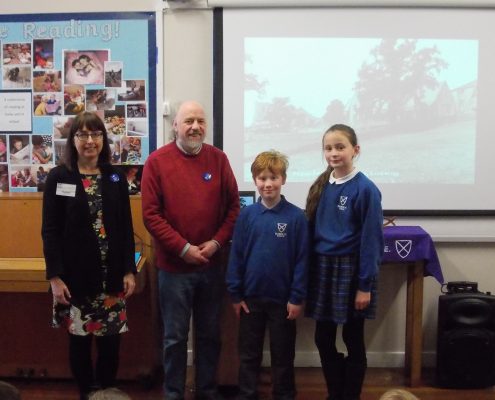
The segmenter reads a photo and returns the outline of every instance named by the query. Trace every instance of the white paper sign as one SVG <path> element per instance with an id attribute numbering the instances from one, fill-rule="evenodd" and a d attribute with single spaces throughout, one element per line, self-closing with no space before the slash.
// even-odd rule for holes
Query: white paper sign
<path id="1" fill-rule="evenodd" d="M 0 91 L 0 132 L 25 132 L 32 133 L 32 93 L 29 91 Z"/>

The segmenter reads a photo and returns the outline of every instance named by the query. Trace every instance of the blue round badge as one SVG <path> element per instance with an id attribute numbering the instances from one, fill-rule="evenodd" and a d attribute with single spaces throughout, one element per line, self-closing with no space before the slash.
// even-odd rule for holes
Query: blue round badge
<path id="1" fill-rule="evenodd" d="M 203 178 L 205 181 L 209 181 L 213 178 L 212 177 L 211 173 L 206 172 L 206 173 L 203 174 Z"/>
<path id="2" fill-rule="evenodd" d="M 114 173 L 115 174 L 111 174 L 110 176 L 110 180 L 113 182 L 119 182 L 120 180 L 119 176 L 118 175 Z"/>

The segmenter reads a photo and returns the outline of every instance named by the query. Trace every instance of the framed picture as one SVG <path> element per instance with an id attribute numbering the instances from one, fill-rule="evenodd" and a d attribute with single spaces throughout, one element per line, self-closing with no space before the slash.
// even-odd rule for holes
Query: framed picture
<path id="1" fill-rule="evenodd" d="M 254 204 L 256 200 L 255 197 L 255 191 L 239 191 L 239 193 L 240 205 L 241 209 L 247 206 Z"/>

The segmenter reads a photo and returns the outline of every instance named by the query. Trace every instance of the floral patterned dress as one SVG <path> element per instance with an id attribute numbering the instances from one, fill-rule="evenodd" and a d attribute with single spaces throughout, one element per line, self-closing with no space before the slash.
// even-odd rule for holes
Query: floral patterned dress
<path id="1" fill-rule="evenodd" d="M 54 301 L 52 327 L 65 326 L 71 334 L 84 336 L 91 334 L 98 336 L 112 335 L 128 331 L 125 300 L 123 291 L 115 295 L 101 293 L 95 296 L 88 296 L 77 299 L 72 297 L 70 305 L 63 305 Z M 105 288 L 106 282 L 107 267 L 105 263 L 108 249 L 108 243 L 102 217 L 101 175 L 80 175 L 87 195 L 92 223 L 100 247 L 102 263 L 103 288 Z"/>

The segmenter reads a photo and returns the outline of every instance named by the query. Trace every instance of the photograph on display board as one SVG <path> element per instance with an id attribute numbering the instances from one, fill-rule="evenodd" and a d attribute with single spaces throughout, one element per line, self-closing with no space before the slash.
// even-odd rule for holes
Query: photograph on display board
<path id="1" fill-rule="evenodd" d="M 32 149 L 32 164 L 48 164 L 53 163 L 53 156 L 52 135 L 32 135 L 31 139 Z"/>
<path id="2" fill-rule="evenodd" d="M 54 64 L 53 49 L 53 39 L 34 39 L 33 42 L 34 55 L 33 58 L 33 67 L 36 71 L 36 69 L 52 69 Z"/>
<path id="3" fill-rule="evenodd" d="M 144 103 L 127 103 L 126 106 L 127 114 L 127 118 L 147 118 L 146 103 L 142 102 Z"/>
<path id="4" fill-rule="evenodd" d="M 62 93 L 45 93 L 41 94 L 33 94 L 33 104 L 34 116 L 45 116 L 62 115 L 62 106 L 63 100 Z"/>
<path id="5" fill-rule="evenodd" d="M 108 61 L 104 63 L 105 79 L 105 87 L 113 87 L 118 88 L 122 87 L 123 66 L 123 62 L 119 61 Z"/>
<path id="6" fill-rule="evenodd" d="M 142 162 L 141 155 L 142 157 L 141 148 L 141 138 L 135 137 L 131 137 L 123 136 L 121 140 L 121 150 L 122 148 L 121 157 L 121 164 L 141 164 Z"/>
<path id="7" fill-rule="evenodd" d="M 6 163 L 7 161 L 7 136 L 2 134 L 0 136 L 0 163 Z"/>
<path id="8" fill-rule="evenodd" d="M 0 164 L 0 192 L 9 192 L 9 166 L 6 164 Z"/>
<path id="9" fill-rule="evenodd" d="M 114 89 L 104 88 L 106 89 L 86 89 L 86 111 L 111 110 L 115 110 L 116 96 L 116 90 Z"/>
<path id="10" fill-rule="evenodd" d="M 13 66 L 3 66 L 2 83 L 2 89 L 25 89 L 31 87 L 31 73 L 32 69 L 31 66 L 21 65 L 17 65 Z"/>
<path id="11" fill-rule="evenodd" d="M 118 94 L 118 100 L 123 101 L 144 101 L 146 97 L 145 82 L 144 80 L 125 80 L 125 89 L 120 90 Z"/>
<path id="12" fill-rule="evenodd" d="M 10 164 L 28 164 L 30 159 L 29 135 L 8 135 L 9 139 L 10 159 Z"/>
<path id="13" fill-rule="evenodd" d="M 127 119 L 127 136 L 141 137 L 148 136 L 148 130 L 147 123 L 146 119 Z"/>
<path id="14" fill-rule="evenodd" d="M 109 60 L 109 50 L 75 50 L 77 51 L 64 50 L 64 57 L 65 84 L 99 84 L 104 85 L 104 63 Z"/>
<path id="15" fill-rule="evenodd" d="M 114 110 L 108 110 L 104 111 L 104 120 L 105 126 L 109 135 L 113 134 L 116 135 L 122 135 L 126 133 L 126 128 L 125 107 L 122 105 L 117 105 Z"/>
<path id="16" fill-rule="evenodd" d="M 64 139 L 68 137 L 69 135 L 70 129 L 72 122 L 75 118 L 76 117 L 60 116 L 57 116 L 53 117 L 53 134 L 55 139 Z"/>
<path id="17" fill-rule="evenodd" d="M 34 70 L 33 73 L 33 92 L 61 92 L 62 88 L 62 74 L 60 70 L 42 70 L 38 71 Z"/>
<path id="18" fill-rule="evenodd" d="M 36 188 L 37 184 L 35 179 L 31 172 L 31 167 L 28 165 L 19 166 L 15 165 L 11 167 L 10 175 L 11 179 L 11 188 Z"/>
<path id="19" fill-rule="evenodd" d="M 6 43 L 2 46 L 3 54 L 3 65 L 31 64 L 32 59 L 31 54 L 31 43 Z"/>
<path id="20" fill-rule="evenodd" d="M 84 86 L 78 85 L 72 84 L 74 85 L 64 85 L 64 115 L 76 115 L 85 110 L 85 93 Z"/>

